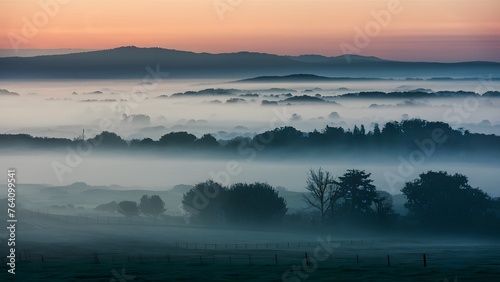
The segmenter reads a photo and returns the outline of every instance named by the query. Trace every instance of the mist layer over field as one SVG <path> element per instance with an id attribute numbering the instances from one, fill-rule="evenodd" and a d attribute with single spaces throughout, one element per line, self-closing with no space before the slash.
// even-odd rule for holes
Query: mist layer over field
<path id="1" fill-rule="evenodd" d="M 301 151 L 281 149 L 269 152 L 265 142 L 243 151 L 202 151 L 161 147 L 134 149 L 117 149 L 112 146 L 78 147 L 32 147 L 7 143 L 0 151 L 1 169 L 16 168 L 18 185 L 19 241 L 18 267 L 24 270 L 21 277 L 28 280 L 65 281 L 69 279 L 94 280 L 122 279 L 128 275 L 144 280 L 174 279 L 200 281 L 200 277 L 227 280 L 283 280 L 306 277 L 312 281 L 329 281 L 333 278 L 360 280 L 393 279 L 412 280 L 479 279 L 492 282 L 498 275 L 498 241 L 491 237 L 497 227 L 486 224 L 476 230 L 457 226 L 458 234 L 442 229 L 437 235 L 418 228 L 407 215 L 406 200 L 400 191 L 404 185 L 430 170 L 467 175 L 470 186 L 478 187 L 493 198 L 500 196 L 497 178 L 500 165 L 497 158 L 498 152 L 479 150 L 475 143 L 465 151 L 433 143 L 432 150 L 417 145 L 435 137 L 418 135 L 417 141 L 380 151 L 369 146 L 320 153 L 325 147 L 303 147 Z M 251 137 L 286 125 L 305 132 L 322 131 L 326 126 L 341 127 L 348 133 L 362 128 L 368 132 L 391 121 L 403 121 L 415 118 L 443 122 L 458 130 L 460 138 L 469 138 L 468 132 L 500 135 L 500 98 L 496 97 L 500 81 L 488 79 L 466 80 L 387 80 L 286 83 L 227 83 L 231 79 L 205 80 L 171 80 L 167 78 L 158 81 L 116 80 L 1 81 L 0 133 L 89 140 L 105 131 L 116 133 L 131 145 L 133 139 L 157 141 L 167 133 L 185 131 L 200 137 L 210 133 L 222 147 L 239 137 Z M 338 178 L 351 168 L 368 172 L 377 190 L 390 193 L 391 213 L 398 224 L 367 227 L 355 221 L 319 223 L 317 212 L 304 201 L 309 170 L 321 168 Z M 228 187 L 236 183 L 268 182 L 286 202 L 286 214 L 278 224 L 265 226 L 239 225 L 229 221 L 203 222 L 186 212 L 183 198 L 193 186 L 209 179 Z M 139 200 L 145 194 L 156 194 L 164 200 L 165 211 L 158 217 L 142 215 L 124 217 L 116 206 L 120 203 Z M 371 91 L 394 92 L 391 97 L 358 97 L 358 93 Z M 310 267 L 304 255 L 318 262 L 318 271 L 305 271 Z M 328 256 L 320 262 L 316 253 L 322 251 Z M 415 145 L 424 158 L 415 160 Z M 72 271 L 58 271 L 69 264 Z M 2 246 L 8 234 L 1 233 Z M 6 183 L 5 175 L 0 175 L 0 182 Z"/>
<path id="2" fill-rule="evenodd" d="M 251 136 L 277 127 L 292 126 L 303 131 L 321 130 L 327 126 L 338 126 L 351 130 L 354 125 L 363 125 L 371 131 L 375 123 L 383 124 L 388 121 L 415 118 L 447 122 L 453 127 L 488 134 L 500 134 L 500 99 L 493 97 L 443 97 L 407 99 L 381 99 L 343 98 L 338 95 L 368 91 L 400 92 L 417 91 L 428 93 L 440 91 L 471 91 L 479 94 L 500 89 L 500 82 L 486 79 L 449 81 L 433 80 L 341 81 L 329 82 L 279 83 L 227 83 L 230 79 L 208 80 L 171 80 L 167 78 L 146 83 L 135 80 L 39 81 L 2 81 L 0 88 L 20 95 L 1 95 L 2 106 L 0 130 L 4 133 L 22 133 L 46 137 L 78 138 L 85 129 L 85 138 L 90 138 L 105 130 L 115 132 L 126 140 L 149 138 L 155 140 L 172 131 L 186 131 L 199 137 L 208 132 L 221 141 L 240 136 Z M 145 186 L 160 189 L 182 183 L 193 184 L 215 177 L 226 183 L 262 181 L 296 191 L 302 191 L 305 184 L 307 170 L 312 167 L 323 167 L 339 174 L 350 168 L 360 168 L 371 172 L 378 188 L 396 194 L 404 182 L 389 185 L 385 175 L 389 171 L 396 173 L 402 161 L 396 156 L 370 158 L 352 152 L 321 160 L 305 154 L 299 157 L 248 161 L 244 156 L 229 158 L 194 156 L 169 158 L 140 155 L 108 154 L 92 153 L 79 160 L 74 160 L 79 164 L 59 178 L 52 167 L 53 162 L 65 163 L 71 152 L 24 153 L 14 151 L 2 152 L 11 166 L 23 168 L 23 180 L 27 183 L 67 184 L 82 181 L 97 185 Z M 475 167 L 430 157 L 404 177 L 404 181 L 411 181 L 420 173 L 432 169 L 467 174 L 473 186 L 478 186 L 493 195 L 499 195 L 494 179 L 499 163 L 474 159 Z M 239 168 L 238 173 L 227 178 L 226 167 L 229 161 L 236 161 Z M 322 99 L 318 101 L 301 100 L 295 101 L 289 98 L 305 96 Z"/>
<path id="3" fill-rule="evenodd" d="M 103 119 L 110 120 L 113 131 L 126 139 L 145 137 L 156 139 L 167 132 L 184 130 L 200 136 L 206 133 L 216 134 L 221 139 L 235 134 L 256 133 L 290 124 L 301 130 L 323 129 L 326 125 L 335 125 L 349 128 L 362 123 L 370 129 L 375 121 L 381 124 L 388 121 L 416 117 L 428 120 L 444 121 L 456 128 L 462 127 L 475 132 L 500 134 L 500 115 L 496 109 L 500 104 L 500 99 L 492 98 L 467 99 L 463 98 L 401 99 L 343 99 L 333 97 L 338 95 L 363 91 L 453 91 L 471 91 L 481 94 L 499 89 L 500 82 L 483 79 L 464 81 L 344 81 L 324 83 L 319 82 L 301 83 L 239 83 L 221 84 L 225 79 L 215 81 L 172 80 L 166 79 L 144 83 L 129 80 L 55 81 L 28 82 L 18 81 L 2 81 L 1 88 L 20 95 L 1 95 L 0 100 L 2 104 L 1 120 L 9 121 L 0 125 L 0 130 L 5 133 L 25 133 L 39 136 L 75 138 L 85 129 L 89 137 L 101 132 L 100 124 Z M 293 96 L 314 96 L 319 94 L 323 102 L 284 101 Z M 188 91 L 197 91 L 211 88 L 229 90 L 218 94 L 197 93 L 190 95 L 171 95 Z M 133 119 L 133 115 L 146 115 L 147 117 Z M 272 104 L 263 104 L 264 99 Z"/>

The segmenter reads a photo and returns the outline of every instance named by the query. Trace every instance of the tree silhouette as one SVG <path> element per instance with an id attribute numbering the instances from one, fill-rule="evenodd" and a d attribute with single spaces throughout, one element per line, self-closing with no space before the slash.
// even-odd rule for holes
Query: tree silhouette
<path id="1" fill-rule="evenodd" d="M 370 183 L 374 182 L 370 178 L 371 174 L 361 170 L 352 169 L 347 171 L 344 175 L 339 177 L 339 181 L 338 185 L 343 196 L 344 201 L 342 209 L 345 213 L 351 216 L 366 216 L 372 212 L 372 205 L 377 196 L 376 187 Z"/>
<path id="2" fill-rule="evenodd" d="M 183 131 L 181 132 L 172 132 L 164 135 L 160 138 L 159 143 L 159 144 L 169 146 L 189 146 L 193 144 L 196 139 L 196 136 L 192 134 Z"/>
<path id="3" fill-rule="evenodd" d="M 139 214 L 139 209 L 136 202 L 132 201 L 123 201 L 118 204 L 118 212 L 129 218 L 136 216 Z"/>
<path id="4" fill-rule="evenodd" d="M 157 195 L 153 195 L 149 197 L 147 196 L 149 195 L 143 195 L 140 200 L 139 209 L 142 213 L 149 216 L 156 217 L 166 211 L 164 201 Z"/>
<path id="5" fill-rule="evenodd" d="M 382 191 L 376 191 L 377 195 L 375 199 L 374 198 L 375 210 L 376 215 L 379 223 L 383 223 L 387 222 L 390 218 L 394 216 L 393 205 L 393 201 L 392 197 L 388 192 Z"/>
<path id="6" fill-rule="evenodd" d="M 220 145 L 215 138 L 210 134 L 206 134 L 201 137 L 201 138 L 194 141 L 195 145 L 196 145 L 201 148 L 209 149 L 212 148 L 216 148 L 220 146 Z"/>
<path id="7" fill-rule="evenodd" d="M 263 224 L 274 223 L 280 221 L 287 211 L 286 203 L 283 197 L 279 196 L 277 191 L 270 185 L 266 183 L 257 183 L 259 182 L 251 184 L 241 183 L 237 183 L 231 186 L 227 192 L 228 196 L 224 206 L 227 218 L 230 222 L 238 224 Z"/>
<path id="8" fill-rule="evenodd" d="M 227 189 L 219 184 L 211 180 L 210 180 L 196 184 L 194 187 L 184 194 L 182 202 L 183 208 L 195 221 L 207 223 L 216 223 L 224 220 L 224 211 L 223 206 L 225 201 Z"/>
<path id="9" fill-rule="evenodd" d="M 126 147 L 128 143 L 115 133 L 106 131 L 103 131 L 103 132 L 88 140 L 91 144 L 112 148 L 119 148 Z"/>
<path id="10" fill-rule="evenodd" d="M 320 213 L 321 219 L 323 223 L 329 210 L 331 210 L 338 199 L 342 198 L 342 192 L 331 174 L 327 171 L 323 171 L 321 167 L 315 172 L 312 168 L 308 174 L 307 184 L 306 189 L 311 193 L 302 195 L 304 200 L 309 206 L 316 208 Z"/>
<path id="11" fill-rule="evenodd" d="M 379 137 L 381 135 L 381 131 L 378 123 L 375 123 L 374 126 L 373 134 L 375 137 Z"/>
<path id="12" fill-rule="evenodd" d="M 451 175 L 444 171 L 437 172 L 429 171 L 419 175 L 419 178 L 405 184 L 401 191 L 406 196 L 407 200 L 405 207 L 409 209 L 410 214 L 422 225 L 435 227 L 456 226 L 456 227 L 478 222 L 485 217 L 492 202 L 490 197 L 480 189 L 471 187 L 466 176 L 459 174 Z"/>

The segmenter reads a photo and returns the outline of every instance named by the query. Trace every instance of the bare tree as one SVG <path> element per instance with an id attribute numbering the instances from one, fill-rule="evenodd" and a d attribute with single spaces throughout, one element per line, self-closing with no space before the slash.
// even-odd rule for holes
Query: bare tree
<path id="1" fill-rule="evenodd" d="M 307 195 L 303 195 L 305 202 L 309 205 L 313 207 L 318 209 L 321 215 L 321 220 L 324 221 L 327 213 L 333 206 L 337 200 L 341 198 L 341 190 L 334 178 L 328 171 L 323 171 L 321 167 L 316 171 L 311 169 L 308 174 L 307 186 L 306 188 L 310 193 Z"/>

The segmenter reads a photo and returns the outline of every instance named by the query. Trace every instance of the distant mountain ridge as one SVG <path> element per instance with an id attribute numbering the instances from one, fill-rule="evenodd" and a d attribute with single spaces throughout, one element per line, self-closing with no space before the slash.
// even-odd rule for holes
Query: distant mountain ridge
<path id="1" fill-rule="evenodd" d="M 141 79 L 156 72 L 160 72 L 170 78 L 241 78 L 257 76 L 281 76 L 293 73 L 305 73 L 319 76 L 340 77 L 436 77 L 440 76 L 449 77 L 486 77 L 493 73 L 500 73 L 500 63 L 490 62 L 439 63 L 423 62 L 404 62 L 385 60 L 374 57 L 366 57 L 358 55 L 345 55 L 334 57 L 328 57 L 317 55 L 288 56 L 251 52 L 223 53 L 219 54 L 201 53 L 158 48 L 140 48 L 131 46 L 112 49 L 69 54 L 28 57 L 12 57 L 0 58 L 0 79 L 92 79 L 133 78 Z"/>
<path id="2" fill-rule="evenodd" d="M 322 76 L 311 74 L 290 74 L 292 75 L 278 76 L 261 76 L 252 78 L 244 79 L 235 82 L 316 82 L 334 81 L 357 80 L 385 80 L 382 78 L 364 78 L 342 77 L 330 77 Z"/>
<path id="3" fill-rule="evenodd" d="M 340 81 L 367 81 L 374 80 L 378 81 L 387 80 L 397 80 L 393 78 L 386 78 L 364 77 L 332 77 L 322 76 L 311 74 L 289 74 L 291 75 L 275 76 L 260 76 L 251 78 L 247 78 L 239 80 L 233 82 L 237 83 L 242 82 L 305 82 L 317 82 Z M 416 81 L 414 80 L 441 81 L 448 81 L 463 80 L 468 81 L 481 79 L 477 77 L 473 78 L 470 77 L 466 78 L 437 77 L 431 77 L 424 79 L 396 79 L 402 81 L 407 80 Z M 496 81 L 500 80 L 500 78 L 489 78 L 489 80 Z"/>

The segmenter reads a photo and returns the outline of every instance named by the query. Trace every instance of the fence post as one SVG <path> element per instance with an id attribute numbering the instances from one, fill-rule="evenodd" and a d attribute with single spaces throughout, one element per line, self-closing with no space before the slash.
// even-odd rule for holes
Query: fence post
<path id="1" fill-rule="evenodd" d="M 387 255 L 387 259 L 388 267 L 392 266 L 390 264 L 390 257 L 391 256 Z"/>
<path id="2" fill-rule="evenodd" d="M 307 252 L 305 252 L 306 265 L 309 266 L 310 266 L 310 262 Z"/>
<path id="3" fill-rule="evenodd" d="M 424 252 L 423 257 L 423 262 L 425 268 L 427 265 L 426 259 L 426 255 Z"/>

